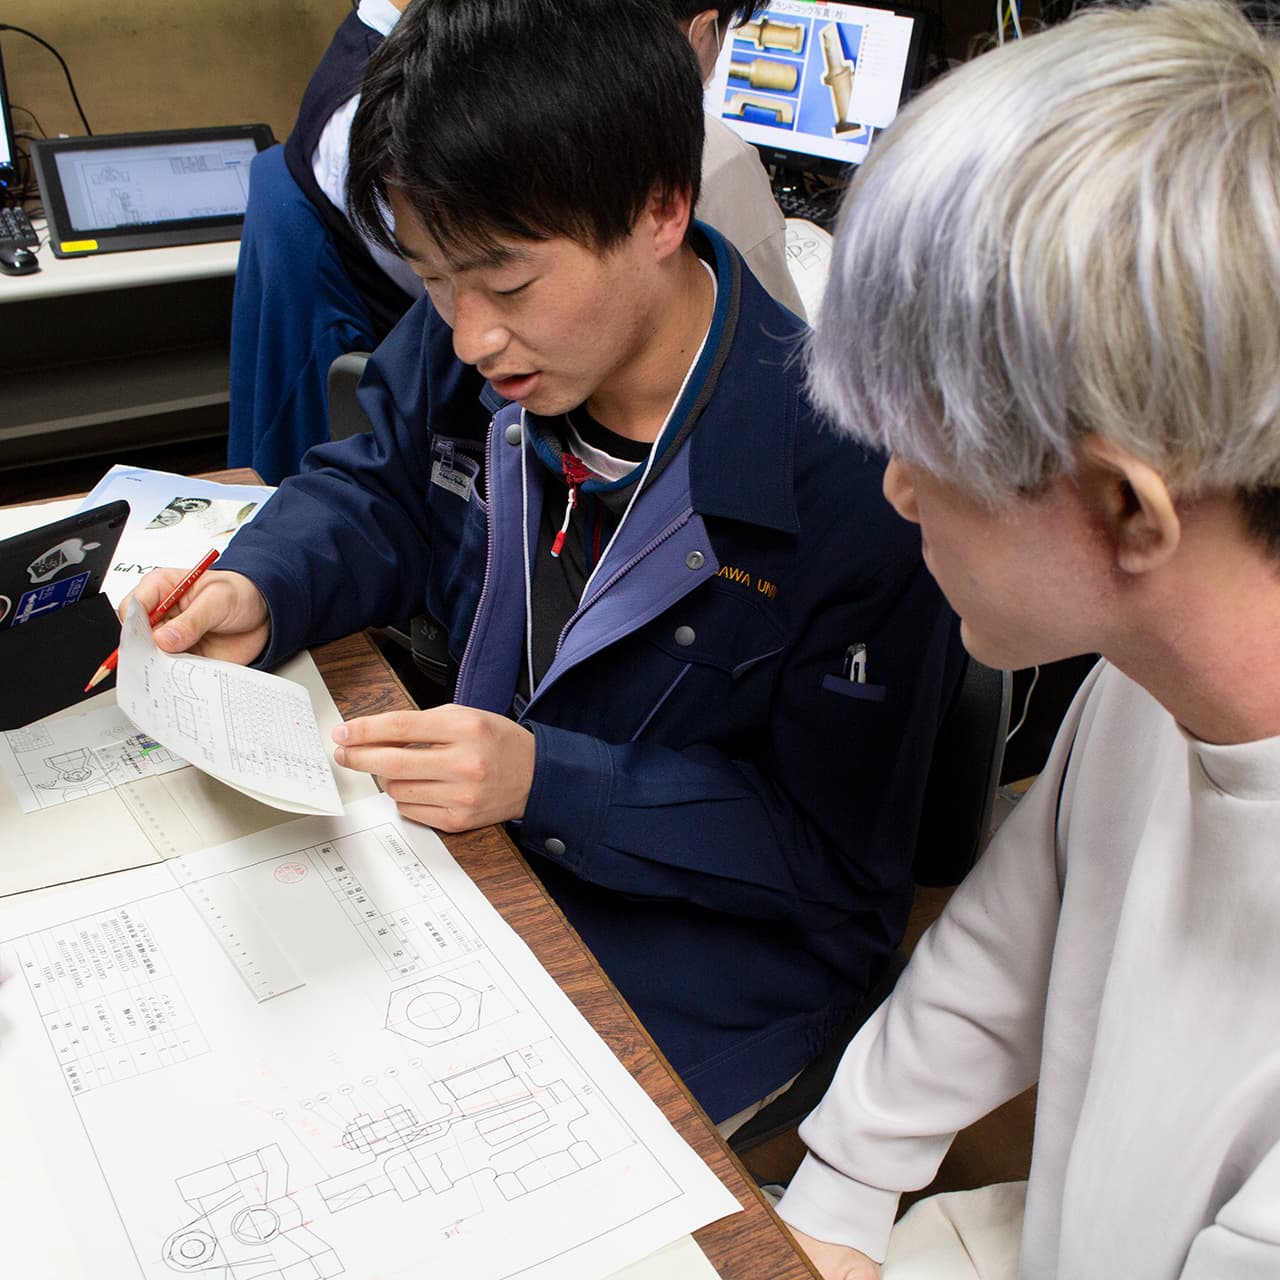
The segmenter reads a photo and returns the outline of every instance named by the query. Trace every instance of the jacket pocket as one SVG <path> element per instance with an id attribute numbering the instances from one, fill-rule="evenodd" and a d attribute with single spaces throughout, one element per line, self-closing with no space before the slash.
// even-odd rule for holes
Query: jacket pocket
<path id="1" fill-rule="evenodd" d="M 785 647 L 785 634 L 767 603 L 758 603 L 746 590 L 729 589 L 713 583 L 687 597 L 648 625 L 642 633 L 643 651 L 628 680 L 643 710 L 632 737 L 638 738 L 660 723 L 680 728 L 676 735 L 694 741 L 707 739 L 713 724 L 748 724 L 765 711 L 775 666 Z"/>

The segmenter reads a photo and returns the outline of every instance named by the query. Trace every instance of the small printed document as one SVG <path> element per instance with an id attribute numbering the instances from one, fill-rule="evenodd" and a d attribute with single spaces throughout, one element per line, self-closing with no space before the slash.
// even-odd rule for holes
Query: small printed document
<path id="1" fill-rule="evenodd" d="M 0 901 L 0 1097 L 22 1101 L 5 1109 L 0 1197 L 10 1229 L 0 1232 L 0 1276 L 37 1280 L 171 1280 L 176 1273 L 240 1280 L 421 1280 L 600 1280 L 739 1208 L 428 828 L 402 820 L 388 797 L 353 803 L 341 817 L 302 819 L 164 863 Z M 267 980 L 281 964 L 292 970 L 291 990 L 259 1002 L 243 979 Z M 707 1274 L 689 1242 L 695 1266 L 666 1265 L 663 1280 Z"/>
<path id="2" fill-rule="evenodd" d="M 115 608 L 149 570 L 159 567 L 191 568 L 211 549 L 224 550 L 235 533 L 260 511 L 275 490 L 270 486 L 231 485 L 142 468 L 114 465 L 78 507 L 83 511 L 121 498 L 129 502 L 131 512 L 102 588 Z"/>
<path id="3" fill-rule="evenodd" d="M 281 677 L 231 663 L 187 654 L 169 655 L 157 647 L 146 615 L 136 600 L 131 603 L 122 626 L 116 692 L 118 705 L 138 728 L 184 760 L 255 799 L 292 812 L 318 814 L 340 814 L 342 803 L 308 693 L 303 687 Z"/>

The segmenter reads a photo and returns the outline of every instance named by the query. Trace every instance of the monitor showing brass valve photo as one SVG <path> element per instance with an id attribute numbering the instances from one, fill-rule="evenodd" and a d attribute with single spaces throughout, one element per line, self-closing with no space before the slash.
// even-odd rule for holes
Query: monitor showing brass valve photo
<path id="1" fill-rule="evenodd" d="M 707 92 L 707 107 L 746 140 L 766 151 L 769 162 L 785 159 L 855 165 L 863 160 L 877 131 L 891 122 L 904 98 L 919 84 L 923 61 L 926 14 L 908 9 L 793 0 L 777 0 L 750 22 L 730 30 Z"/>

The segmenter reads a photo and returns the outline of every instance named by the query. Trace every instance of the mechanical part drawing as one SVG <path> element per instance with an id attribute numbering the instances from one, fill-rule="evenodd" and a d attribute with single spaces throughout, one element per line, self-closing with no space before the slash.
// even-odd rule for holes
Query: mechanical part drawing
<path id="1" fill-rule="evenodd" d="M 513 1200 L 597 1164 L 601 1158 L 591 1141 L 575 1137 L 575 1124 L 588 1118 L 588 1109 L 564 1079 L 543 1087 L 532 1079 L 529 1064 L 517 1053 L 438 1083 L 431 1088 L 438 1110 L 425 1122 L 406 1106 L 392 1106 L 377 1119 L 362 1113 L 342 1132 L 343 1147 L 371 1156 L 369 1164 L 317 1185 L 325 1204 L 335 1212 L 393 1190 L 403 1202 L 425 1194 L 442 1197 L 470 1178 L 484 1178 L 507 1200 Z M 452 1206 L 450 1216 L 470 1216 L 482 1207 L 477 1193 L 470 1212 Z"/>
<path id="2" fill-rule="evenodd" d="M 281 677 L 205 657 L 167 655 L 157 647 L 145 615 L 135 603 L 131 604 L 122 627 L 116 696 L 118 704 L 135 724 L 197 767 L 259 801 L 296 813 L 338 813 L 343 808 L 307 690 Z"/>
<path id="3" fill-rule="evenodd" d="M 509 999 L 488 979 L 480 965 L 454 970 L 451 974 L 425 980 L 393 992 L 389 1001 L 386 1019 L 387 1029 L 412 1041 L 431 1047 L 456 1039 L 513 1015 L 515 1011 Z"/>
<path id="4" fill-rule="evenodd" d="M 377 1275 L 465 1276 L 472 1280 L 598 1280 L 736 1207 L 428 829 L 403 822 L 386 796 L 354 802 L 342 816 L 298 820 L 166 862 L 0 901 L 0 967 L 13 977 L 0 985 L 0 1066 L 40 1125 L 5 1133 L 9 1165 L 37 1169 L 55 1151 L 59 1175 L 6 1184 L 6 1208 L 39 1230 L 0 1233 L 0 1275 L 41 1275 L 42 1241 L 64 1239 L 84 1264 L 60 1266 L 58 1280 L 175 1280 L 310 1280 Z M 302 984 L 263 1002 L 246 993 L 241 974 L 270 969 L 267 944 L 287 957 Z M 203 928 L 198 899 L 212 904 Z"/>
<path id="5" fill-rule="evenodd" d="M 288 1194 L 288 1164 L 279 1146 L 272 1145 L 178 1179 L 177 1192 L 200 1215 L 172 1234 L 163 1244 L 162 1258 L 173 1272 L 231 1280 L 323 1280 L 340 1275 L 343 1270 L 334 1251 L 304 1224 L 303 1211 L 296 1200 Z"/>
<path id="6" fill-rule="evenodd" d="M 90 712 L 58 718 L 0 734 L 0 773 L 6 778 L 24 812 L 55 806 L 132 782 L 187 767 L 185 761 L 136 728 L 117 707 L 102 707 Z"/>

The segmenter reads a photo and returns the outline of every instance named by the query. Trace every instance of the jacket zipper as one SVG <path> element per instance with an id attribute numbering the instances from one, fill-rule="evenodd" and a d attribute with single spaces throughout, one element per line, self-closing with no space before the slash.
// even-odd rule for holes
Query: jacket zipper
<path id="1" fill-rule="evenodd" d="M 471 655 L 483 620 L 489 589 L 496 540 L 495 525 L 495 510 L 497 490 L 500 486 L 496 481 L 498 476 L 496 455 L 498 434 L 495 417 L 490 424 L 485 454 L 491 479 L 488 488 L 488 512 L 486 520 L 486 559 L 484 575 L 473 622 L 459 667 L 458 677 L 455 688 L 455 702 L 464 702 Z"/>

